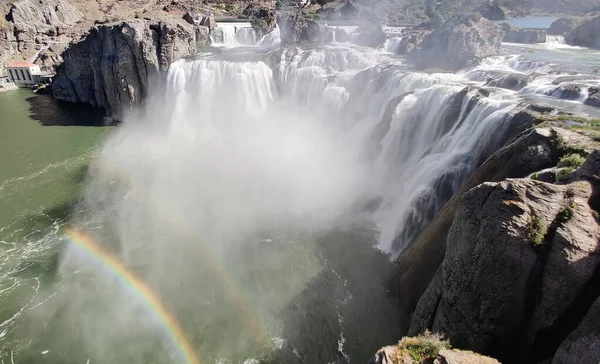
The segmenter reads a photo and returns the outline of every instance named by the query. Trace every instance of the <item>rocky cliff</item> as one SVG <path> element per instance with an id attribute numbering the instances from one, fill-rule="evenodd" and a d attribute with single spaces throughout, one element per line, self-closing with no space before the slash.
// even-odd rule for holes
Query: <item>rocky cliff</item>
<path id="1" fill-rule="evenodd" d="M 597 363 L 598 327 L 589 323 L 598 315 L 595 303 L 600 295 L 600 228 L 598 214 L 600 207 L 600 152 L 595 141 L 576 132 L 553 126 L 526 131 L 492 156 L 480 167 L 466 184 L 443 208 L 412 245 L 399 256 L 390 289 L 396 293 L 413 313 L 409 335 L 415 335 L 426 330 L 444 333 L 454 346 L 489 354 L 505 362 L 539 362 L 554 357 L 554 362 Z M 524 110 L 521 116 L 546 125 L 561 125 L 546 120 L 543 114 Z M 569 361 L 571 353 L 582 360 Z M 599 121 L 591 120 L 589 126 Z"/>
<path id="2" fill-rule="evenodd" d="M 177 59 L 196 52 L 198 44 L 208 43 L 208 30 L 203 27 L 196 27 L 182 22 L 156 21 L 144 19 L 135 19 L 127 21 L 100 25 L 95 27 L 83 38 L 66 49 L 62 56 L 65 64 L 60 70 L 54 82 L 53 91 L 55 97 L 64 101 L 89 103 L 94 106 L 106 109 L 107 114 L 117 119 L 121 119 L 123 112 L 140 103 L 147 93 L 151 82 L 159 82 L 172 62 Z"/>

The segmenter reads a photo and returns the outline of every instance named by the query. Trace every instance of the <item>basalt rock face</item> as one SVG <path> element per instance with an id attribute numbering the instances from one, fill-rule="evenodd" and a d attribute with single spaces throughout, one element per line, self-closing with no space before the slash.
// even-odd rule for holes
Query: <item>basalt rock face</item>
<path id="1" fill-rule="evenodd" d="M 600 207 L 600 152 L 593 140 L 574 131 L 554 127 L 528 130 L 490 157 L 441 210 L 415 241 L 398 258 L 389 290 L 401 297 L 406 309 L 413 312 L 408 335 L 417 335 L 427 330 L 444 333 L 455 347 L 472 350 L 496 357 L 503 362 L 539 362 L 553 358 L 556 363 L 578 362 L 597 363 L 597 346 L 600 342 L 597 324 L 598 311 L 595 302 L 600 296 L 600 228 L 598 214 Z M 582 166 L 561 174 L 559 160 L 574 153 L 588 156 Z M 537 123 L 544 120 L 544 115 L 530 106 L 513 117 Z"/>
<path id="2" fill-rule="evenodd" d="M 566 364 L 571 363 L 592 364 L 596 364 L 600 362 L 600 324 L 600 298 L 592 306 L 585 317 L 579 325 L 567 338 L 561 345 L 552 360 L 552 364 Z"/>
<path id="3" fill-rule="evenodd" d="M 172 62 L 179 58 L 196 52 L 198 42 L 206 42 L 208 31 L 202 27 L 195 27 L 182 22 L 170 22 L 136 19 L 123 22 L 96 26 L 83 38 L 66 49 L 62 56 L 64 60 L 64 65 L 55 79 L 52 92 L 56 98 L 71 102 L 89 103 L 93 106 L 106 109 L 107 114 L 120 120 L 124 111 L 140 103 L 147 93 L 149 84 L 154 81 L 159 82 Z"/>
<path id="4" fill-rule="evenodd" d="M 588 181 L 575 181 L 567 185 L 555 185 L 527 179 L 519 179 L 493 183 L 485 183 L 469 191 L 463 197 L 446 241 L 446 256 L 433 281 L 416 308 L 409 334 L 428 329 L 445 333 L 455 346 L 490 354 L 506 361 L 514 361 L 519 357 L 530 357 L 534 363 L 547 358 L 555 351 L 546 344 L 542 352 L 535 352 L 534 344 L 547 336 L 566 336 L 564 324 L 571 322 L 573 306 L 587 309 L 591 303 L 581 299 L 581 295 L 593 280 L 600 262 L 600 229 L 589 201 L 595 198 L 594 185 Z"/>
<path id="5" fill-rule="evenodd" d="M 566 38 L 567 43 L 571 45 L 581 46 L 593 48 L 600 49 L 600 37 L 597 35 L 600 34 L 600 15 L 599 17 L 591 18 L 585 21 L 584 23 L 570 31 L 567 35 Z"/>
<path id="6" fill-rule="evenodd" d="M 433 31 L 429 34 L 409 53 L 409 57 L 421 68 L 436 68 L 454 71 L 476 64 L 483 58 L 499 52 L 503 36 L 502 28 L 484 18 L 468 19 L 464 21 L 452 20 L 448 21 L 440 28 Z"/>

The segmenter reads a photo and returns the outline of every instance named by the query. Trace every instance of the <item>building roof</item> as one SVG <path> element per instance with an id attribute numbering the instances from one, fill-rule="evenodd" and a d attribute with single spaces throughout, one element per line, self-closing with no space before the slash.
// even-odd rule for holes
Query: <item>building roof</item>
<path id="1" fill-rule="evenodd" d="M 16 68 L 20 67 L 25 68 L 33 67 L 35 65 L 26 61 L 15 61 L 17 62 L 13 62 L 7 65 L 6 67 Z"/>

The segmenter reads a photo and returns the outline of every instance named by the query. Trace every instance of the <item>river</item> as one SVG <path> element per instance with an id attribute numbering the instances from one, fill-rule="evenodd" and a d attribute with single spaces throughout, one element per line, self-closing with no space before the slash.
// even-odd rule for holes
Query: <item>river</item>
<path id="1" fill-rule="evenodd" d="M 101 115 L 88 109 L 60 104 L 49 97 L 21 90 L 0 95 L 2 145 L 0 151 L 0 299 L 0 358 L 7 363 L 309 363 L 363 363 L 381 346 L 398 340 L 406 330 L 407 320 L 400 312 L 400 301 L 387 293 L 386 282 L 393 257 L 411 241 L 475 169 L 514 133 L 513 114 L 526 99 L 580 112 L 595 112 L 582 99 L 559 100 L 557 77 L 571 75 L 574 63 L 581 62 L 577 83 L 596 86 L 595 63 L 598 52 L 557 44 L 526 46 L 505 45 L 505 54 L 486 59 L 479 67 L 455 74 L 415 72 L 401 57 L 384 51 L 339 44 L 313 48 L 266 49 L 259 47 L 236 47 L 242 42 L 228 36 L 234 47 L 178 61 L 170 67 L 165 90 L 155 90 L 144 107 L 128 115 L 120 127 L 103 127 Z M 483 86 L 489 79 L 515 73 L 530 76 L 530 84 L 518 91 L 487 87 L 489 98 L 465 91 L 467 85 Z"/>

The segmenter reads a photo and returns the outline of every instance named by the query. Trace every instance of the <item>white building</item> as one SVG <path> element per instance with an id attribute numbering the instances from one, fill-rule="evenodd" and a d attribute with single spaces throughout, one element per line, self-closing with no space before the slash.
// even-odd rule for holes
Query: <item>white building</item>
<path id="1" fill-rule="evenodd" d="M 42 73 L 38 65 L 33 64 L 25 61 L 20 61 L 18 62 L 14 62 L 6 66 L 6 70 L 9 77 L 11 81 L 20 87 L 30 87 L 42 81 Z"/>

